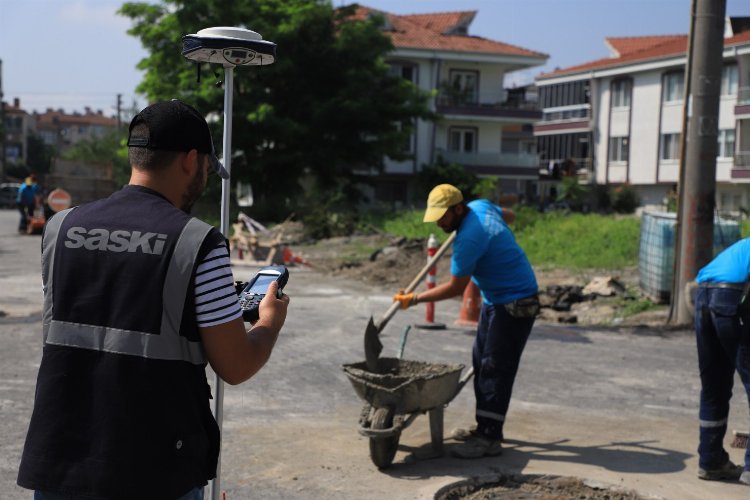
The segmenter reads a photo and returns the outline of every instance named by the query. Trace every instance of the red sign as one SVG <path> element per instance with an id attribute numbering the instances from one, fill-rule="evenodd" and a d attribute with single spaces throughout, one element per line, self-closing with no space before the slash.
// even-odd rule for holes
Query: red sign
<path id="1" fill-rule="evenodd" d="M 47 199 L 47 203 L 54 212 L 58 212 L 65 209 L 70 208 L 72 202 L 71 197 L 69 193 L 61 189 L 57 188 L 50 192 Z"/>

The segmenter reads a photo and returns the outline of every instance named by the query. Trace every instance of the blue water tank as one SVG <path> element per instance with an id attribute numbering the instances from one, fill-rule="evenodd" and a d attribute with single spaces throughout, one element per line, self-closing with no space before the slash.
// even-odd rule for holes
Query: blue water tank
<path id="1" fill-rule="evenodd" d="M 669 302 L 671 293 L 674 269 L 674 258 L 676 214 L 665 212 L 644 212 L 641 220 L 639 258 L 639 285 L 644 294 L 656 302 Z M 736 221 L 715 217 L 714 221 L 713 242 L 713 252 L 714 256 L 741 238 L 740 231 L 740 224 Z"/>

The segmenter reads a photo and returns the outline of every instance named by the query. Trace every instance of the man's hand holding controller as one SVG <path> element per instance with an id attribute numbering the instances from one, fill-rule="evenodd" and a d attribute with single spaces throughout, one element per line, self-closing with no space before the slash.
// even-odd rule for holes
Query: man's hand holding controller
<path id="1" fill-rule="evenodd" d="M 282 327 L 286 319 L 288 305 L 290 301 L 289 296 L 282 293 L 280 297 L 277 297 L 279 284 L 276 280 L 270 283 L 266 293 L 259 305 L 259 319 L 253 324 L 253 328 L 263 326 L 278 332 Z"/>

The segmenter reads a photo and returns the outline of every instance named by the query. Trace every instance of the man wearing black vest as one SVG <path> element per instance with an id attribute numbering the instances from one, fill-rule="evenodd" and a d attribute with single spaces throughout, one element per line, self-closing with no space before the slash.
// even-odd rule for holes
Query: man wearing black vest
<path id="1" fill-rule="evenodd" d="M 177 100 L 152 104 L 134 117 L 129 128 L 128 153 L 132 171 L 130 183 L 111 197 L 58 213 L 47 224 L 42 242 L 42 273 L 44 289 L 43 354 L 36 387 L 35 403 L 19 470 L 18 485 L 35 491 L 35 499 L 187 499 L 202 498 L 202 488 L 215 476 L 220 442 L 219 430 L 209 408 L 210 391 L 205 372 L 206 363 L 227 383 L 236 385 L 250 378 L 266 363 L 285 320 L 289 297 L 276 298 L 277 284 L 272 284 L 260 307 L 260 319 L 246 332 L 234 286 L 225 238 L 215 229 L 188 214 L 205 187 L 209 170 L 227 179 L 228 174 L 216 157 L 208 125 L 195 109 Z"/>

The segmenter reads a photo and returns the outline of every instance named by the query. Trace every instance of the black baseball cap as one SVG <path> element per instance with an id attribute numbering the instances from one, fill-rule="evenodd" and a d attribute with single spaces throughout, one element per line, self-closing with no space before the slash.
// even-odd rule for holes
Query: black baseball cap
<path id="1" fill-rule="evenodd" d="M 193 107 L 181 101 L 175 100 L 158 102 L 145 108 L 132 119 L 129 128 L 128 146 L 168 151 L 185 152 L 195 149 L 202 154 L 208 154 L 211 166 L 216 173 L 224 179 L 229 179 L 229 174 L 216 156 L 214 146 L 209 127 L 204 117 Z M 146 135 L 133 135 L 133 128 L 140 124 L 145 124 L 148 130 Z"/>

